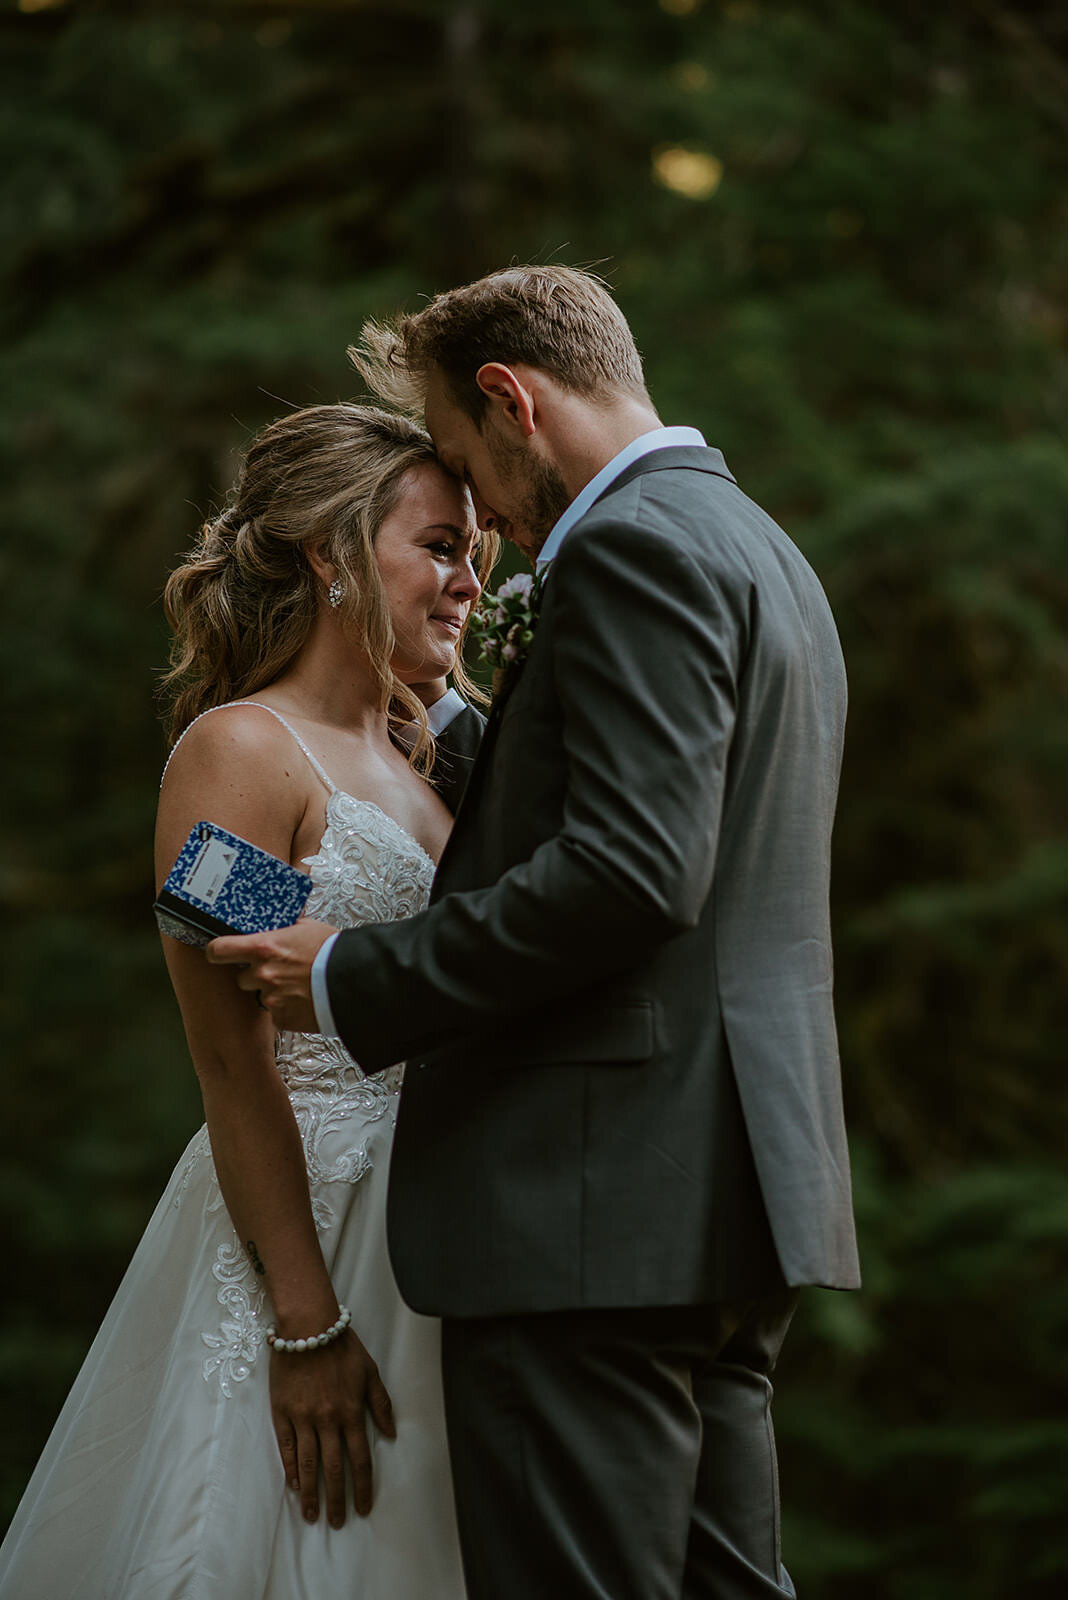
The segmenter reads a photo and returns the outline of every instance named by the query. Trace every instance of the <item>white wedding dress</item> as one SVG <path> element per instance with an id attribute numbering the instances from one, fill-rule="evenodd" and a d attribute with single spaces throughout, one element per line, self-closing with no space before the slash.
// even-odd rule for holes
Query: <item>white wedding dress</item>
<path id="1" fill-rule="evenodd" d="M 372 1438 L 375 1505 L 366 1520 L 349 1511 L 344 1528 L 302 1521 L 298 1495 L 286 1488 L 269 1413 L 266 1328 L 271 1310 L 224 1206 L 203 1126 L 188 1146 L 150 1222 L 43 1452 L 0 1552 L 0 1600 L 460 1600 L 464 1595 L 447 1454 L 439 1366 L 439 1325 L 403 1305 L 388 1260 L 384 1219 L 387 1177 L 401 1069 L 366 1079 L 336 1039 L 281 1033 L 275 1051 L 303 1140 L 316 1226 L 337 1296 L 352 1309 L 353 1326 L 379 1366 L 395 1410 L 397 1439 Z M 427 904 L 435 864 L 412 837 L 378 807 L 340 791 L 297 738 L 329 793 L 323 842 L 307 864 L 314 884 L 306 913 L 341 927 L 399 919 Z"/>

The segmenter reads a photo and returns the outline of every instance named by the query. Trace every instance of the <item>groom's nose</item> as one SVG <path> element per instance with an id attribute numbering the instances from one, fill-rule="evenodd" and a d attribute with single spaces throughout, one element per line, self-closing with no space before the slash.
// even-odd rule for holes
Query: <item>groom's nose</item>
<path id="1" fill-rule="evenodd" d="M 493 531 L 500 523 L 500 516 L 485 500 L 474 485 L 469 483 L 469 487 L 475 511 L 477 524 L 480 530 L 487 532 Z"/>

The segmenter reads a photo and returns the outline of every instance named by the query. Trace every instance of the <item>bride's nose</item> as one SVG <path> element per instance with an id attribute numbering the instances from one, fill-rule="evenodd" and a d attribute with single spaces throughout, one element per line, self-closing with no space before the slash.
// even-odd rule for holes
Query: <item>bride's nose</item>
<path id="1" fill-rule="evenodd" d="M 474 602 L 481 592 L 481 583 L 471 558 L 468 554 L 460 564 L 449 586 L 451 593 L 458 599 Z"/>

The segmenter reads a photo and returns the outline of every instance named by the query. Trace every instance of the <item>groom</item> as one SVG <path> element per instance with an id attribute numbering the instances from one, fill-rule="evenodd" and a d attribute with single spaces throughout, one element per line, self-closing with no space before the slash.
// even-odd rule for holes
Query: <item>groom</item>
<path id="1" fill-rule="evenodd" d="M 533 641 L 502 686 L 426 912 L 405 921 L 328 935 L 319 923 L 217 946 L 285 1027 L 336 1031 L 366 1071 L 408 1060 L 391 1174 L 388 1236 L 398 1284 L 414 1309 L 442 1316 L 446 1404 L 465 1569 L 471 1600 L 707 1600 L 792 1594 L 781 1560 L 769 1378 L 802 1284 L 854 1287 L 858 1278 L 831 989 L 828 859 L 847 695 L 840 648 L 823 589 L 789 538 L 738 488 L 721 455 L 691 429 L 660 426 L 627 323 L 598 279 L 565 267 L 510 268 L 439 297 L 392 329 L 367 328 L 363 371 L 387 398 L 421 402 L 443 464 L 469 484 L 482 526 L 494 524 L 536 562 L 542 578 Z"/>

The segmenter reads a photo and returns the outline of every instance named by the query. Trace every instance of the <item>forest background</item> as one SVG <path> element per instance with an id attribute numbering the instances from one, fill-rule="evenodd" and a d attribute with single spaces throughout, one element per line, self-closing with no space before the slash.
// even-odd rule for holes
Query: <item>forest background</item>
<path id="1" fill-rule="evenodd" d="M 513 259 L 601 264 L 635 329 L 664 421 L 695 423 L 808 555 L 832 597 L 850 670 L 852 701 L 834 864 L 837 990 L 866 1284 L 859 1296 L 809 1293 L 782 1358 L 778 1401 L 786 1559 L 808 1600 L 1045 1600 L 1068 1580 L 1064 1471 L 1068 1438 L 1068 1210 L 1063 1089 L 1068 965 L 1066 402 L 1068 398 L 1068 14 L 1052 0 L 893 0 L 365 0 L 9 0 L 1 17 L 5 364 L 0 450 L 6 496 L 2 561 L 4 721 L 2 1177 L 3 1268 L 1 1493 L 9 1513 L 153 1204 L 201 1114 L 150 914 L 152 815 L 164 748 L 152 696 L 168 648 L 159 597 L 165 575 L 229 485 L 249 432 L 284 409 L 359 392 L 343 351 L 363 322 Z"/>

